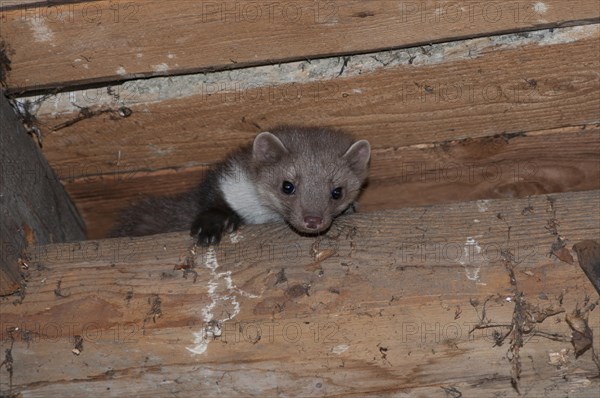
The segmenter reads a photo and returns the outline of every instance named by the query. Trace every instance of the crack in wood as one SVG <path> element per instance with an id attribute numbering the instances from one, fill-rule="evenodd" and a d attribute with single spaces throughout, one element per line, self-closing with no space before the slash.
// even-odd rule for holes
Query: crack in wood
<path id="1" fill-rule="evenodd" d="M 13 334 L 13 330 L 9 330 L 8 335 L 11 342 L 9 348 L 5 349 L 5 355 L 4 359 L 2 363 L 0 363 L 0 370 L 4 366 L 9 375 L 9 390 L 8 397 L 12 397 L 14 396 L 12 392 L 13 387 L 14 359 L 12 355 L 12 351 L 14 347 L 15 340 Z"/>
<path id="2" fill-rule="evenodd" d="M 512 327 L 511 331 L 513 335 L 511 344 L 509 350 L 510 355 L 509 360 L 511 364 L 511 385 L 520 396 L 519 383 L 522 368 L 521 370 L 520 350 L 523 346 L 523 338 L 525 318 L 523 311 L 525 303 L 524 298 L 524 294 L 518 289 L 516 277 L 514 271 L 515 262 L 513 254 L 506 248 L 502 254 L 502 260 L 508 272 L 515 302 L 515 306 L 513 312 Z M 509 235 L 508 240 L 511 240 Z"/>
<path id="3" fill-rule="evenodd" d="M 351 60 L 351 56 L 346 56 L 342 57 L 342 62 L 343 60 L 342 66 L 340 70 L 337 75 L 338 77 L 342 75 L 350 60 Z"/>
<path id="4" fill-rule="evenodd" d="M 83 350 L 83 344 L 84 340 L 82 336 L 80 335 L 75 335 L 73 336 L 74 348 L 72 349 L 72 353 L 77 356 L 79 356 Z"/>
<path id="5" fill-rule="evenodd" d="M 442 388 L 446 394 L 446 397 L 453 398 L 461 398 L 462 396 L 462 392 L 460 391 L 455 387 L 446 387 L 442 386 L 439 388 Z"/>
<path id="6" fill-rule="evenodd" d="M 107 107 L 103 107 L 99 109 L 92 110 L 88 107 L 81 107 L 75 104 L 72 104 L 80 109 L 78 115 L 70 119 L 51 128 L 51 133 L 73 125 L 81 121 L 95 117 L 105 114 L 109 114 L 113 119 L 117 119 L 117 116 L 121 118 L 126 118 L 132 115 L 133 112 L 131 108 L 125 106 L 121 106 L 117 108 Z"/>
<path id="7" fill-rule="evenodd" d="M 567 323 L 572 331 L 572 335 L 571 342 L 575 350 L 575 354 L 576 358 L 582 355 L 591 348 L 592 358 L 600 373 L 600 360 L 593 346 L 593 332 L 589 326 L 588 320 L 589 314 L 592 311 L 598 306 L 600 300 L 592 303 L 590 303 L 590 297 L 586 295 L 584 302 L 583 308 L 576 307 L 574 311 L 566 316 Z"/>
<path id="8" fill-rule="evenodd" d="M 568 240 L 559 234 L 558 229 L 560 225 L 556 215 L 555 200 L 552 196 L 547 196 L 548 207 L 546 212 L 551 214 L 551 215 L 547 222 L 545 229 L 551 234 L 555 236 L 555 240 L 552 244 L 549 252 L 549 256 L 553 256 L 560 260 L 569 264 L 573 264 L 574 260 L 569 250 L 566 246 Z"/>
<path id="9" fill-rule="evenodd" d="M 5 88 L 7 87 L 6 80 L 7 75 L 11 70 L 11 61 L 9 55 L 10 51 L 6 42 L 3 38 L 0 42 L 0 85 Z"/>
<path id="10" fill-rule="evenodd" d="M 188 253 L 184 259 L 183 264 L 179 264 L 174 267 L 174 270 L 183 270 L 182 278 L 187 279 L 191 274 L 193 283 L 196 283 L 199 276 L 198 272 L 195 270 L 196 266 L 196 258 L 198 247 L 197 242 L 193 242 L 189 248 Z"/>
<path id="11" fill-rule="evenodd" d="M 150 307 L 143 322 L 143 330 L 145 334 L 145 327 L 147 322 L 151 320 L 156 324 L 156 319 L 162 316 L 162 312 L 161 305 L 162 303 L 159 294 L 152 294 L 148 299 L 148 303 Z"/>
<path id="12" fill-rule="evenodd" d="M 55 290 L 54 288 L 54 293 L 56 297 L 63 298 L 69 297 L 72 294 L 68 293 L 63 293 L 61 285 L 62 285 L 62 280 L 58 280 L 57 283 Z"/>
<path id="13" fill-rule="evenodd" d="M 501 261 L 508 273 L 512 292 L 512 297 L 506 299 L 514 302 L 514 308 L 511 323 L 493 323 L 486 315 L 486 305 L 493 296 L 487 297 L 482 306 L 481 316 L 477 310 L 478 301 L 471 299 L 470 302 L 478 314 L 479 323 L 471 329 L 470 334 L 475 330 L 493 328 L 509 328 L 507 332 L 503 334 L 497 330 L 493 331 L 494 346 L 501 346 L 507 337 L 512 336 L 507 356 L 511 365 L 511 385 L 516 392 L 521 395 L 519 383 L 522 370 L 522 364 L 520 354 L 521 348 L 534 336 L 546 338 L 551 340 L 565 342 L 570 340 L 560 333 L 552 333 L 536 330 L 536 325 L 543 323 L 546 318 L 565 312 L 564 308 L 555 308 L 551 306 L 543 309 L 533 306 L 526 301 L 524 293 L 520 290 L 515 273 L 515 269 L 519 264 L 514 255 L 508 248 L 510 244 L 510 236 L 511 226 L 503 215 L 498 213 L 497 218 L 506 224 L 507 230 L 506 248 L 501 249 Z M 554 211 L 554 202 L 552 201 L 552 208 Z"/>
<path id="14" fill-rule="evenodd" d="M 9 96 L 9 102 L 12 108 L 14 109 L 17 116 L 22 123 L 25 130 L 28 134 L 36 139 L 39 147 L 43 149 L 43 137 L 41 128 L 44 125 L 37 119 L 36 114 L 42 103 L 55 94 L 47 94 L 34 100 L 26 99 L 28 100 L 18 102 L 15 98 L 15 96 Z"/>
<path id="15" fill-rule="evenodd" d="M 285 269 L 283 268 L 281 268 L 279 272 L 278 272 L 276 276 L 276 280 L 274 284 L 274 286 L 278 285 L 278 284 L 287 282 L 288 280 L 285 274 Z"/>

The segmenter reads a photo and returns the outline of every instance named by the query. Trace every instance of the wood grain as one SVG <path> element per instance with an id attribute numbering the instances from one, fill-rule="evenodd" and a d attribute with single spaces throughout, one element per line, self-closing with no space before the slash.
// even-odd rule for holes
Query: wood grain
<path id="1" fill-rule="evenodd" d="M 3 0 L 0 3 L 0 10 L 13 10 L 18 9 L 20 10 L 33 7 L 58 7 L 73 3 L 81 3 L 95 1 L 97 0 Z"/>
<path id="2" fill-rule="evenodd" d="M 2 254 L 0 260 L 0 296 L 12 294 L 20 289 L 22 281 L 21 274 L 23 264 L 18 260 L 25 260 L 24 251 L 29 245 L 71 241 L 85 239 L 85 229 L 81 218 L 64 188 L 32 138 L 25 130 L 22 123 L 4 95 L 4 91 L 0 90 L 0 245 Z"/>
<path id="3" fill-rule="evenodd" d="M 522 2 L 504 2 L 484 3 L 468 1 L 445 3 L 429 0 L 420 2 L 362 1 L 275 2 L 265 1 L 242 2 L 236 1 L 221 2 L 121 0 L 117 1 L 100 1 L 9 10 L 2 13 L 2 36 L 11 48 L 12 70 L 7 81 L 10 90 L 19 92 L 152 76 L 236 68 L 309 58 L 365 52 L 509 32 L 577 24 L 600 20 L 600 8 L 596 0 L 582 0 L 573 4 L 558 0 L 547 0 L 542 3 Z"/>
<path id="4" fill-rule="evenodd" d="M 255 88 L 240 92 L 172 98 L 130 106 L 134 113 L 126 118 L 106 114 L 82 120 L 66 128 L 51 133 L 47 130 L 78 114 L 42 115 L 39 120 L 44 130 L 45 154 L 54 169 L 70 171 L 73 178 L 116 173 L 120 166 L 137 172 L 206 165 L 222 159 L 226 153 L 250 141 L 256 133 L 282 123 L 322 125 L 342 128 L 358 137 L 367 138 L 375 149 L 489 136 L 497 134 L 533 131 L 598 122 L 600 102 L 600 69 L 598 29 L 591 29 L 589 35 L 566 43 L 546 45 L 537 43 L 521 46 L 509 45 L 469 58 L 446 62 L 442 59 L 431 65 L 401 65 L 351 77 L 307 83 Z M 290 89 L 294 96 L 282 96 Z"/>
<path id="5" fill-rule="evenodd" d="M 519 198 L 539 194 L 600 189 L 600 164 L 597 157 L 600 152 L 600 127 L 594 125 L 533 132 L 527 134 L 462 140 L 426 146 L 390 147 L 377 149 L 373 151 L 369 184 L 360 199 L 360 210 L 370 211 L 482 199 Z M 94 239 L 105 237 L 115 221 L 117 215 L 129 204 L 143 196 L 171 195 L 186 191 L 198 184 L 207 169 L 201 167 L 145 173 L 135 170 L 122 169 L 121 173 L 110 175 L 93 175 L 83 178 L 74 178 L 66 169 L 61 176 L 67 190 L 77 205 L 88 227 L 88 237 Z"/>
<path id="6" fill-rule="evenodd" d="M 548 255 L 560 235 L 569 251 L 579 241 L 599 236 L 600 191 L 532 197 L 520 200 L 492 200 L 348 216 L 338 220 L 328 235 L 319 239 L 298 237 L 282 224 L 245 227 L 232 243 L 228 238 L 212 256 L 207 249 L 191 254 L 189 236 L 177 233 L 144 238 L 95 241 L 37 247 L 30 251 L 32 264 L 26 297 L 17 305 L 6 299 L 0 302 L 2 314 L 2 351 L 11 348 L 14 372 L 10 391 L 6 369 L 2 369 L 0 390 L 29 396 L 132 395 L 221 396 L 278 395 L 327 396 L 392 396 L 402 394 L 441 397 L 461 393 L 465 396 L 519 396 L 511 386 L 510 337 L 497 346 L 492 333 L 506 333 L 516 310 L 515 300 L 520 296 L 529 320 L 536 318 L 520 352 L 521 374 L 518 383 L 522 396 L 585 397 L 598 388 L 598 369 L 588 352 L 575 359 L 565 316 L 572 317 L 576 308 L 581 309 L 596 337 L 600 331 L 597 309 L 588 312 L 599 297 L 579 267 Z M 193 334 L 217 325 L 221 336 L 195 342 Z M 197 266 L 183 278 L 179 268 L 193 260 Z M 193 355 L 186 349 L 207 343 L 203 354 Z M 471 331 L 483 319 L 497 327 Z M 316 253 L 324 253 L 321 263 L 315 264 Z M 79 340 L 79 356 L 72 352 Z M 600 350 L 597 337 L 592 346 Z M 508 270 L 515 272 L 512 284 Z"/>

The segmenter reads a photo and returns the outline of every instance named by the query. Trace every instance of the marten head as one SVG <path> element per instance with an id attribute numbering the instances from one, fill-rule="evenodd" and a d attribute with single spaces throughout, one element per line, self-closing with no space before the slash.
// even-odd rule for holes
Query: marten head
<path id="1" fill-rule="evenodd" d="M 370 155 L 370 144 L 365 140 L 354 141 L 352 137 L 339 131 L 325 128 L 296 127 L 284 126 L 257 135 L 254 141 L 252 151 L 252 163 L 256 181 L 257 190 L 262 202 L 278 213 L 295 229 L 300 233 L 315 234 L 321 233 L 329 228 L 333 219 L 349 207 L 356 199 L 367 177 Z"/>

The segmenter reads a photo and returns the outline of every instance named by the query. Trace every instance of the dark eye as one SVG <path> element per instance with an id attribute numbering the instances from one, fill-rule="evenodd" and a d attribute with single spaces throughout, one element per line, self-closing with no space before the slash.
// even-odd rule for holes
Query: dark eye
<path id="1" fill-rule="evenodd" d="M 282 192 L 287 195 L 292 195 L 295 191 L 295 187 L 292 183 L 288 181 L 284 181 L 282 185 Z"/>
<path id="2" fill-rule="evenodd" d="M 331 195 L 332 199 L 337 200 L 341 198 L 342 196 L 342 189 L 343 188 L 339 187 L 332 190 Z"/>

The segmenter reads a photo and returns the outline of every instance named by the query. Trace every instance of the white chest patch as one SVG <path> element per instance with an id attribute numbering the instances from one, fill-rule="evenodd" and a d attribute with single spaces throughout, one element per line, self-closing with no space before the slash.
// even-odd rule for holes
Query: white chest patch
<path id="1" fill-rule="evenodd" d="M 259 224 L 283 220 L 280 215 L 262 204 L 256 190 L 256 186 L 248 177 L 244 171 L 236 167 L 233 173 L 221 177 L 220 184 L 220 188 L 224 195 L 225 199 L 231 208 L 241 216 L 245 223 L 250 224 Z"/>

